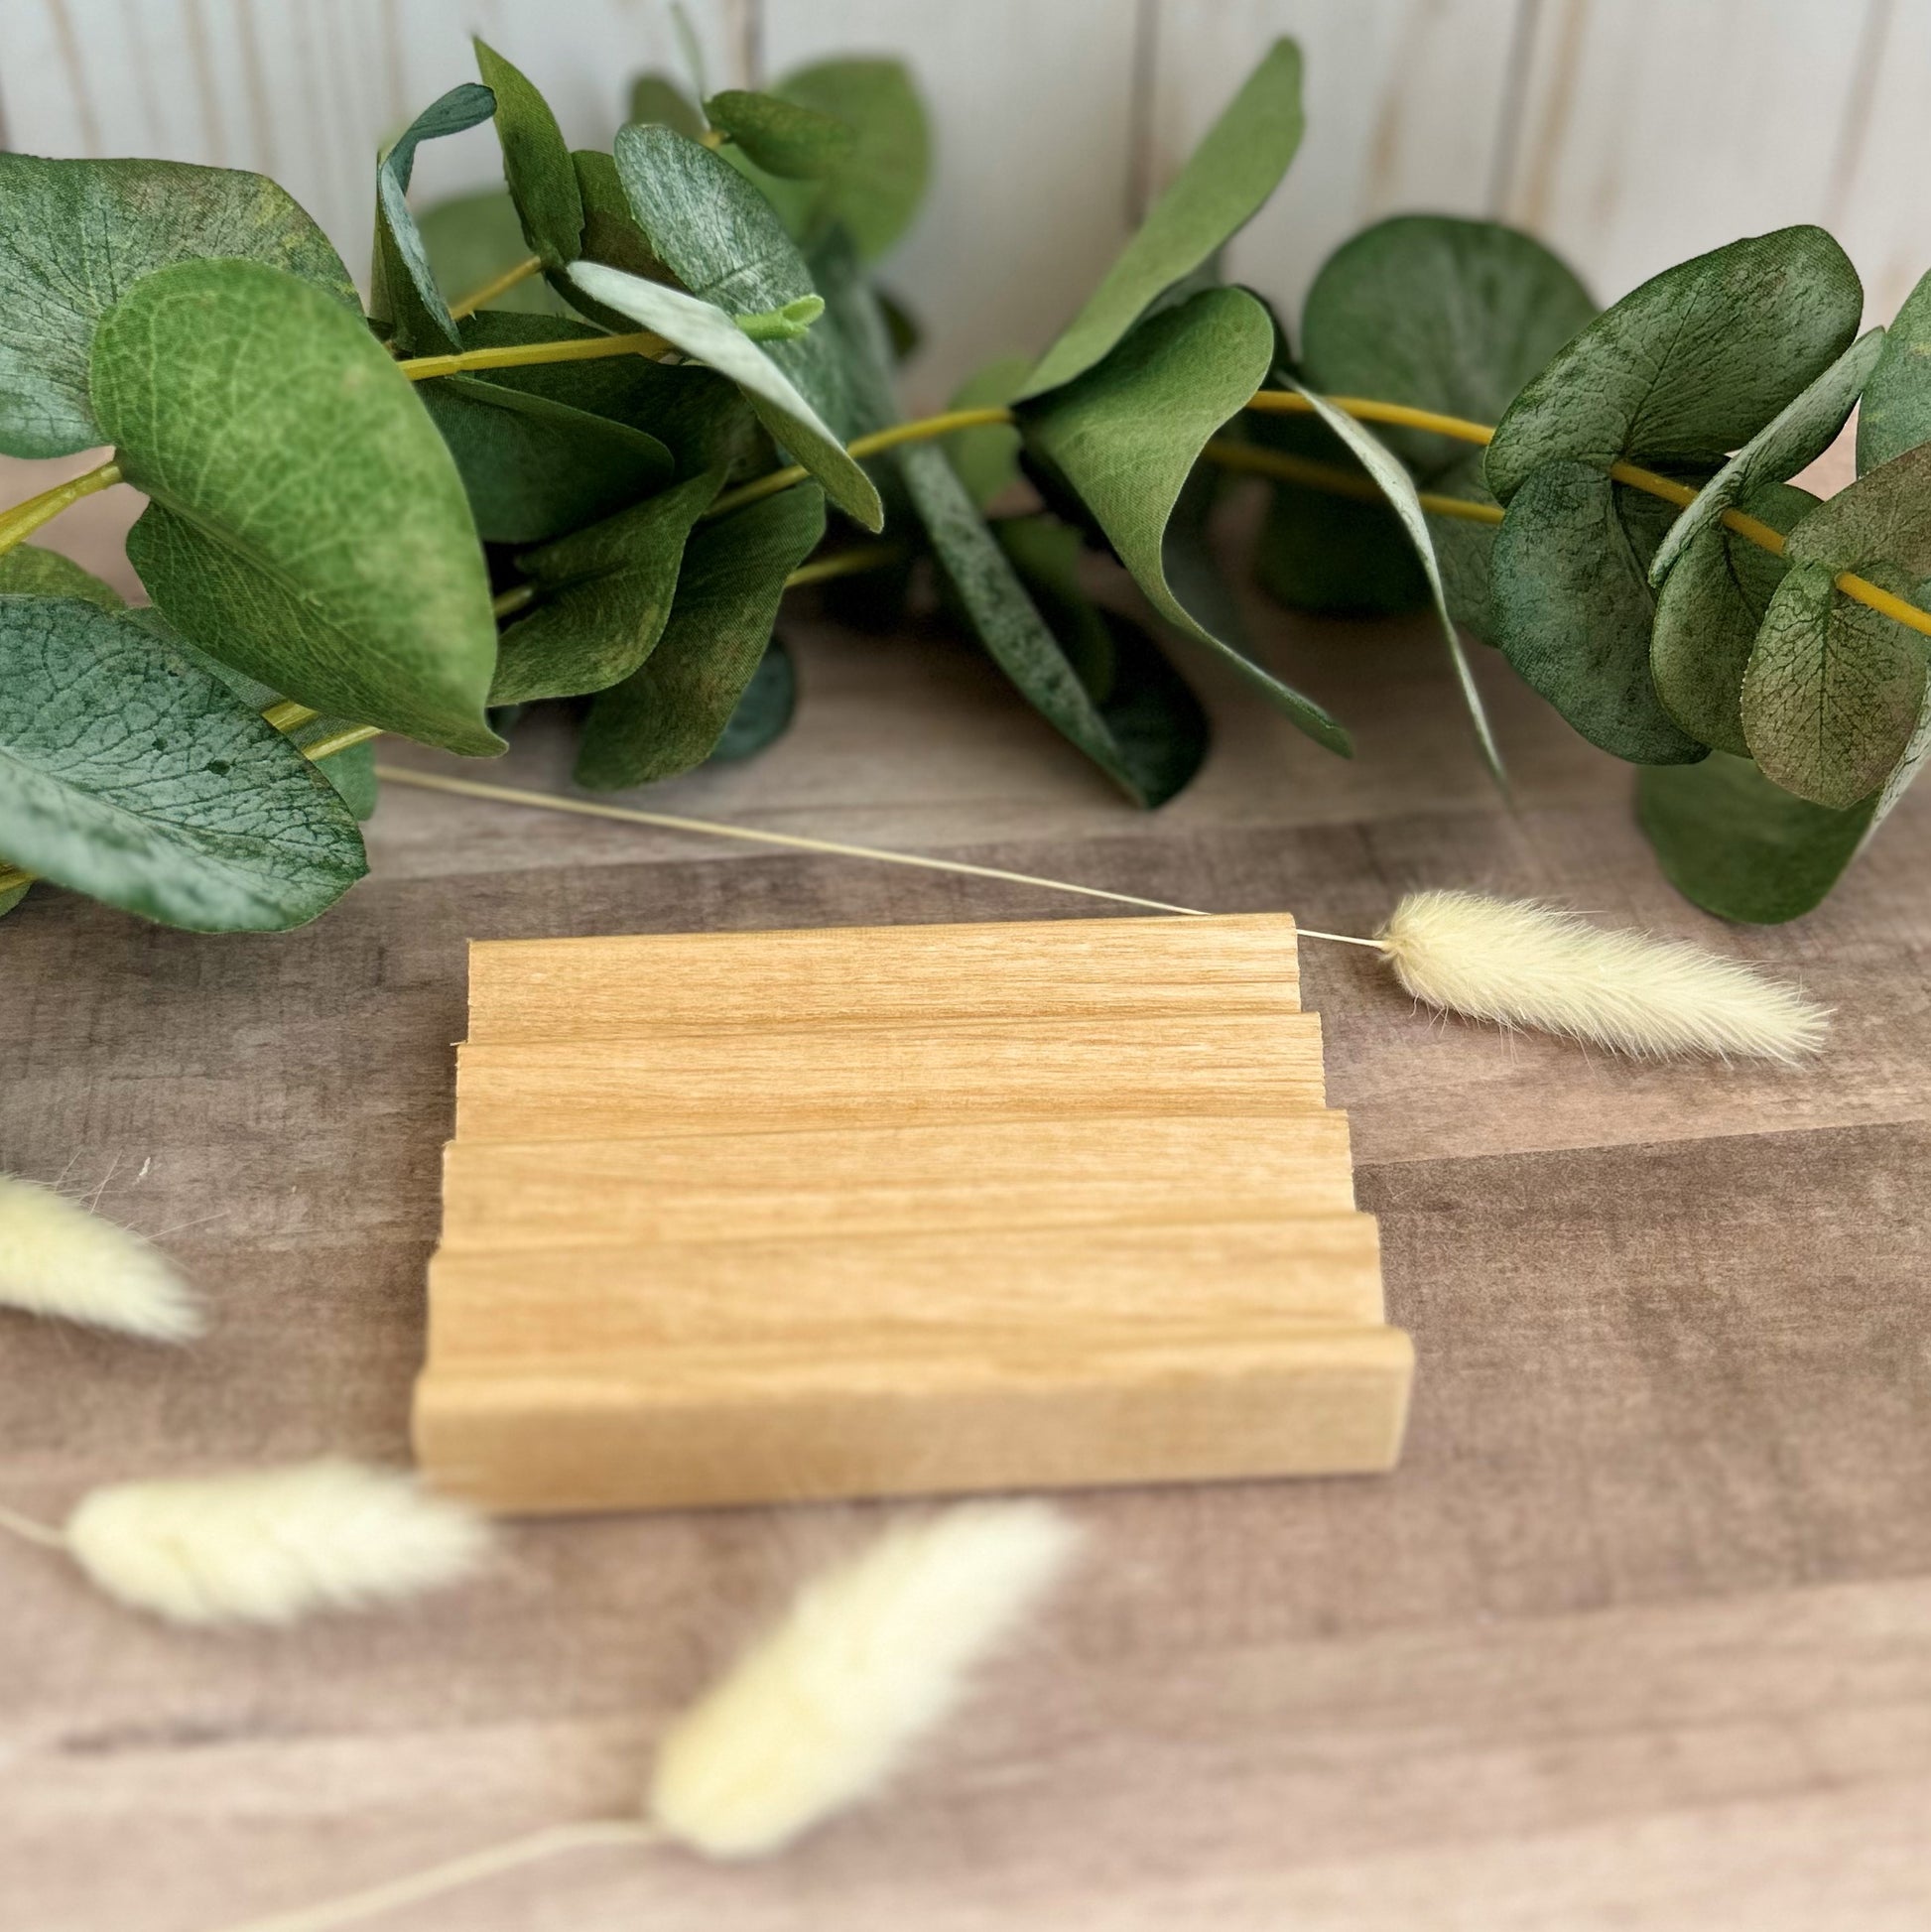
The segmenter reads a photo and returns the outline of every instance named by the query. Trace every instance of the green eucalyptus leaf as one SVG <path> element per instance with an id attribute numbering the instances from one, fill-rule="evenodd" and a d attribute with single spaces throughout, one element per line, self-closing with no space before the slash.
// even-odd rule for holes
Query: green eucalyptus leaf
<path id="1" fill-rule="evenodd" d="M 915 353 L 923 343 L 925 331 L 918 318 L 910 308 L 887 290 L 878 287 L 874 293 L 886 325 L 894 361 L 902 363 Z"/>
<path id="2" fill-rule="evenodd" d="M 596 300 L 616 309 L 736 383 L 775 439 L 824 485 L 828 495 L 858 522 L 874 533 L 882 527 L 883 509 L 874 486 L 780 367 L 778 358 L 804 342 L 778 343 L 767 349 L 748 340 L 728 314 L 708 302 L 597 264 L 578 263 L 571 274 Z"/>
<path id="3" fill-rule="evenodd" d="M 1305 125 L 1301 99 L 1301 56 L 1294 41 L 1277 40 L 1160 198 L 1077 317 L 1035 366 L 1022 395 L 1035 398 L 1074 380 L 1104 359 L 1157 298 L 1206 262 L 1257 211 L 1281 180 L 1297 151 Z"/>
<path id="4" fill-rule="evenodd" d="M 506 181 L 530 249 L 550 271 L 560 271 L 579 256 L 584 214 L 575 164 L 555 117 L 541 93 L 518 68 L 475 36 L 473 44 L 481 79 L 495 97 L 495 125 L 502 151 Z"/>
<path id="5" fill-rule="evenodd" d="M 456 468 L 407 380 L 358 319 L 322 292 L 273 268 L 236 260 L 182 264 L 145 277 L 100 323 L 92 358 L 92 399 L 128 479 L 152 498 L 128 540 L 129 555 L 165 617 L 206 650 L 304 704 L 454 750 L 485 754 L 502 748 L 482 716 L 496 649 L 487 574 Z"/>
<path id="6" fill-rule="evenodd" d="M 1458 625 L 1483 643 L 1495 644 L 1496 630 L 1492 596 L 1493 555 L 1499 524 L 1432 510 L 1428 511 L 1447 607 Z M 1480 480 L 1480 451 L 1469 451 L 1462 463 L 1431 480 L 1431 494 L 1492 505 L 1493 500 Z"/>
<path id="7" fill-rule="evenodd" d="M 700 527 L 686 549 L 671 615 L 655 648 L 629 677 L 594 700 L 576 771 L 578 782 L 592 790 L 622 789 L 664 779 L 703 763 L 719 743 L 766 651 L 787 578 L 810 554 L 825 533 L 825 500 L 819 489 L 803 484 Z"/>
<path id="8" fill-rule="evenodd" d="M 144 274 L 174 263 L 211 256 L 257 259 L 302 277 L 359 316 L 359 305 L 347 272 L 323 233 L 280 187 L 258 175 L 169 162 L 130 160 L 54 160 L 0 152 L 0 451 L 21 457 L 52 457 L 88 450 L 109 441 L 88 400 L 89 357 L 98 321 Z"/>
<path id="9" fill-rule="evenodd" d="M 1815 563 L 1792 563 L 1772 597 L 1742 680 L 1740 702 L 1743 735 L 1760 771 L 1785 790 L 1835 811 L 1851 808 L 1875 793 L 1904 756 L 1923 706 L 1926 689 L 1926 642 L 1916 633 L 1835 590 L 1831 567 Z M 1879 585 L 1909 598 L 1917 587 L 1910 580 L 1884 566 L 1869 566 Z"/>
<path id="10" fill-rule="evenodd" d="M 634 216 L 650 247 L 688 292 L 735 317 L 765 315 L 819 293 L 805 258 L 763 196 L 710 150 L 661 127 L 632 127 L 618 134 L 614 163 Z M 817 415 L 842 438 L 853 434 L 848 383 L 837 349 L 814 328 L 797 339 L 771 343 L 765 352 Z M 839 491 L 822 477 L 834 502 L 840 502 Z"/>
<path id="11" fill-rule="evenodd" d="M 1650 669 L 1657 693 L 1669 714 L 1692 737 L 1738 756 L 1748 755 L 1739 708 L 1744 672 L 1770 600 L 1788 568 L 1783 559 L 1718 523 L 1706 523 L 1682 552 L 1658 592 L 1650 643 Z M 1817 503 L 1817 497 L 1793 485 L 1775 481 L 1755 488 L 1737 504 L 1741 511 L 1785 534 Z"/>
<path id="12" fill-rule="evenodd" d="M 1920 445 L 1870 470 L 1812 510 L 1789 533 L 1786 553 L 1790 561 L 1827 564 L 1834 573 L 1866 573 L 1868 565 L 1888 563 L 1914 579 L 1931 575 L 1931 445 Z"/>
<path id="13" fill-rule="evenodd" d="M 519 561 L 541 599 L 534 611 L 505 632 L 490 701 L 492 707 L 601 692 L 632 675 L 656 647 L 671 609 L 687 541 L 696 522 L 717 494 L 722 474 L 713 472 L 686 482 L 587 529 L 522 556 Z"/>
<path id="14" fill-rule="evenodd" d="M 1507 504 L 1537 467 L 1577 459 L 1604 468 L 1619 458 L 1660 465 L 1715 466 L 1759 431 L 1850 346 L 1861 317 L 1864 296 L 1856 271 L 1838 243 L 1818 227 L 1797 225 L 1733 243 L 1679 265 L 1642 284 L 1582 330 L 1521 391 L 1502 418 L 1484 458 L 1485 481 L 1497 499 Z"/>
<path id="15" fill-rule="evenodd" d="M 1373 397 L 1491 425 L 1532 377 L 1597 315 L 1596 305 L 1570 268 L 1530 236 L 1496 223 L 1426 214 L 1383 219 L 1343 244 L 1327 261 L 1311 286 L 1304 309 L 1301 359 L 1307 382 L 1325 394 Z M 1393 428 L 1382 433 L 1386 444 L 1411 464 L 1426 486 L 1467 459 L 1469 446 L 1427 433 Z"/>
<path id="16" fill-rule="evenodd" d="M 742 90 L 727 90 L 708 97 L 704 108 L 712 126 L 728 136 L 761 171 L 781 179 L 818 181 L 832 176 L 855 148 L 854 131 L 845 122 L 776 95 Z"/>
<path id="17" fill-rule="evenodd" d="M 27 881 L 10 887 L 0 888 L 0 917 L 4 917 L 18 906 L 32 889 L 32 880 Z"/>
<path id="18" fill-rule="evenodd" d="M 1676 519 L 1650 564 L 1651 584 L 1660 585 L 1688 545 L 1728 509 L 1764 486 L 1784 482 L 1822 454 L 1834 441 L 1855 407 L 1883 346 L 1884 330 L 1871 329 L 1852 345 L 1724 464 Z"/>
<path id="19" fill-rule="evenodd" d="M 980 510 L 1020 480 L 1020 434 L 1014 426 L 993 426 L 959 432 L 946 440 L 945 451 L 975 506 Z M 948 405 L 952 411 L 1008 405 L 1020 388 L 1032 363 L 1026 356 L 1006 356 L 984 365 L 962 383 Z"/>
<path id="20" fill-rule="evenodd" d="M 1180 791 L 1198 774 L 1211 742 L 1211 726 L 1200 701 L 1143 626 L 1094 603 L 1079 581 L 1080 533 L 1047 515 L 1004 520 L 994 528 L 1000 545 L 1087 693 L 1114 747 L 1119 770 L 1130 775 L 1132 794 L 1146 808 L 1158 807 Z"/>
<path id="21" fill-rule="evenodd" d="M 190 663 L 224 686 L 247 709 L 260 715 L 282 701 L 279 692 L 203 651 L 176 632 L 155 608 L 149 607 L 128 612 L 129 618 Z M 363 741 L 315 762 L 360 822 L 371 816 L 378 798 L 373 742 Z M 339 717 L 318 716 L 284 733 L 292 744 L 304 751 L 348 727 L 349 721 Z"/>
<path id="22" fill-rule="evenodd" d="M 797 675 L 794 661 L 781 639 L 773 636 L 716 744 L 711 749 L 708 763 L 738 762 L 764 749 L 790 726 L 797 703 Z"/>
<path id="23" fill-rule="evenodd" d="M 1535 470 L 1512 498 L 1492 552 L 1491 599 L 1497 644 L 1521 676 L 1588 740 L 1630 762 L 1659 765 L 1703 758 L 1706 747 L 1680 728 L 1664 708 L 1651 678 L 1648 653 L 1656 602 L 1645 570 L 1674 513 L 1672 505 L 1611 481 L 1606 470 L 1582 460 L 1551 460 Z"/>
<path id="24" fill-rule="evenodd" d="M 523 390 L 459 375 L 423 382 L 417 393 L 455 459 L 478 534 L 488 542 L 531 543 L 553 538 L 608 515 L 670 481 L 677 465 L 670 450 L 653 435 Z"/>
<path id="25" fill-rule="evenodd" d="M 1243 290 L 1216 288 L 1145 320 L 1095 368 L 1019 412 L 1027 448 L 1057 470 L 1092 513 L 1155 609 L 1182 633 L 1219 654 L 1257 687 L 1307 734 L 1341 755 L 1352 754 L 1348 734 L 1326 711 L 1203 627 L 1174 596 L 1164 575 L 1163 542 L 1168 520 L 1203 448 L 1219 428 L 1241 409 L 1264 379 L 1274 354 L 1274 327 L 1264 308 Z"/>
<path id="26" fill-rule="evenodd" d="M 424 141 L 449 137 L 478 125 L 495 114 L 496 101 L 488 87 L 465 82 L 443 95 L 415 119 L 378 162 L 376 218 L 371 273 L 371 321 L 401 347 L 412 352 L 448 351 L 459 346 L 456 327 L 431 266 L 427 244 L 407 201 L 416 153 Z"/>
<path id="27" fill-rule="evenodd" d="M 875 261 L 887 253 L 910 225 L 925 195 L 931 169 L 931 139 L 924 106 L 908 70 L 896 60 L 833 60 L 791 71 L 771 89 L 772 94 L 847 127 L 852 144 L 820 181 L 790 182 L 751 166 L 743 169 L 781 215 L 790 233 L 812 247 L 837 226 L 846 230 L 864 262 Z M 726 148 L 725 155 L 737 167 L 740 159 Z"/>
<path id="28" fill-rule="evenodd" d="M 1856 462 L 1861 473 L 1875 468 L 1931 439 L 1931 273 L 1919 280 L 1895 317 L 1860 400 Z"/>
<path id="29" fill-rule="evenodd" d="M 198 931 L 285 930 L 320 914 L 367 870 L 360 837 L 344 803 L 295 747 L 224 688 L 128 613 L 111 614 L 78 597 L 0 596 L 0 816 L 9 859 L 24 870 L 163 923 Z"/>
<path id="30" fill-rule="evenodd" d="M 1411 477 L 1401 461 L 1362 425 L 1352 420 L 1322 396 L 1289 378 L 1289 385 L 1311 403 L 1318 418 L 1343 442 L 1381 491 L 1410 544 L 1426 580 L 1451 663 L 1482 756 L 1497 783 L 1507 787 L 1501 756 L 1448 603 L 1430 527 Z"/>
<path id="31" fill-rule="evenodd" d="M 693 139 L 701 137 L 707 129 L 704 116 L 678 83 L 666 75 L 653 71 L 641 74 L 633 81 L 628 102 L 627 122 L 666 125 Z"/>
<path id="32" fill-rule="evenodd" d="M 1309 483 L 1272 478 L 1266 516 L 1255 550 L 1254 579 L 1272 598 L 1291 609 L 1351 617 L 1400 614 L 1425 605 L 1431 593 L 1414 553 L 1391 509 L 1382 500 L 1365 501 Z M 1345 446 L 1317 417 L 1256 412 L 1242 420 L 1237 435 L 1258 448 L 1342 470 L 1367 484 L 1366 473 Z"/>
<path id="33" fill-rule="evenodd" d="M 516 266 L 529 252 L 513 200 L 505 190 L 491 190 L 443 201 L 417 216 L 417 225 L 435 287 L 460 299 Z M 545 280 L 531 275 L 490 301 L 488 311 L 508 315 L 561 315 L 564 302 Z"/>
<path id="34" fill-rule="evenodd" d="M 1638 774 L 1639 821 L 1669 881 L 1695 904 L 1721 917 L 1745 923 L 1778 924 L 1810 912 L 1827 896 L 1863 842 L 1872 818 L 1871 800 L 1845 811 L 1831 811 L 1795 797 L 1770 781 L 1748 760 L 1717 750 L 1700 764 L 1652 767 Z"/>
<path id="35" fill-rule="evenodd" d="M 25 542 L 0 556 L 0 595 L 21 594 L 52 597 L 78 597 L 112 613 L 125 608 L 125 599 L 111 585 L 61 553 Z"/>
<path id="36" fill-rule="evenodd" d="M 757 434 L 755 421 L 735 384 L 696 364 L 670 365 L 638 355 L 525 365 L 477 371 L 468 380 L 527 394 L 648 433 L 671 451 L 680 479 L 713 468 L 726 468 L 747 454 Z M 565 340 L 594 339 L 600 332 L 569 318 L 483 315 L 465 319 L 460 325 L 464 348 L 490 348 Z"/>

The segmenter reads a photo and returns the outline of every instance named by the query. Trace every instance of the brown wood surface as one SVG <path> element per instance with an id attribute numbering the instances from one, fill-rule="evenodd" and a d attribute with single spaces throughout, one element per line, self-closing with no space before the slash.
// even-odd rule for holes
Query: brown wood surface
<path id="1" fill-rule="evenodd" d="M 908 1019 L 925 1022 L 1029 1016 L 1113 1017 L 1190 1013 L 1267 1017 L 1298 1010 L 1298 973 L 1292 916 L 1237 917 L 1216 920 L 1141 915 L 1126 923 L 1097 915 L 1120 910 L 1095 901 L 1092 919 L 787 931 L 478 944 L 469 950 L 469 1043 L 649 1038 L 665 1027 Z"/>
<path id="2" fill-rule="evenodd" d="M 1325 1105 L 1320 1021 L 1313 1013 L 1286 1013 L 1265 1021 L 1248 1015 L 960 1021 L 872 1026 L 860 1022 L 668 1030 L 650 1039 L 570 1040 L 460 1047 L 456 1059 L 456 1137 L 475 1141 L 801 1129 L 926 1121 L 1055 1119 L 1142 1111 L 1158 1116 L 1309 1113 Z"/>
<path id="3" fill-rule="evenodd" d="M 600 1853 L 386 1921 L 382 1932 L 1923 1932 L 1931 1906 L 1931 1303 L 1924 1250 L 1931 1137 L 1931 791 L 1911 796 L 1826 909 L 1790 929 L 1734 933 L 1695 913 L 1662 882 L 1631 822 L 1628 771 L 1590 751 L 1482 654 L 1518 805 L 1491 796 L 1426 630 L 1266 625 L 1299 680 L 1357 727 L 1359 757 L 1344 765 L 1210 679 L 1222 735 L 1202 783 L 1155 819 L 1134 818 L 963 648 L 926 633 L 848 639 L 797 622 L 805 692 L 796 732 L 753 764 L 698 774 L 652 796 L 668 808 L 964 855 L 1175 900 L 1362 932 L 1412 883 L 1553 894 L 1602 917 L 1697 938 L 1787 970 L 1840 1009 L 1833 1051 L 1814 1071 L 1628 1065 L 1418 1015 L 1365 955 L 1305 943 L 1303 1001 L 1324 1020 L 1330 1100 L 1351 1112 L 1361 1207 L 1380 1218 L 1390 1318 L 1413 1333 L 1420 1361 L 1406 1455 L 1394 1477 L 1116 1492 L 1070 1502 L 1093 1536 L 1091 1561 L 886 1801 L 760 1869 Z M 0 1167 L 81 1187 L 181 1255 L 216 1316 L 207 1340 L 177 1354 L 7 1321 L 0 1495 L 50 1515 L 111 1476 L 314 1454 L 403 1455 L 469 938 L 1082 914 L 1081 902 L 935 875 L 777 855 L 397 791 L 375 821 L 376 876 L 316 927 L 284 939 L 190 939 L 43 891 L 0 925 Z M 222 1640 L 154 1628 L 95 1599 L 42 1551 L 0 1549 L 0 1922 L 46 1932 L 203 1932 L 555 1822 L 632 1805 L 654 1734 L 803 1573 L 892 1512 L 884 1505 L 613 1517 L 517 1529 L 493 1585 L 401 1614 Z M 539 738 L 504 767 L 509 782 L 561 783 L 563 757 Z"/>
<path id="4" fill-rule="evenodd" d="M 617 1241 L 752 1241 L 785 1235 L 914 1232 L 923 1227 L 1027 1227 L 1185 1220 L 1209 1203 L 1217 1215 L 1345 1214 L 1354 1206 L 1347 1116 L 1335 1109 L 1298 1116 L 1291 1134 L 1258 1116 L 1168 1118 L 1109 1116 L 572 1142 L 451 1142 L 444 1152 L 444 1250 L 587 1247 Z"/>

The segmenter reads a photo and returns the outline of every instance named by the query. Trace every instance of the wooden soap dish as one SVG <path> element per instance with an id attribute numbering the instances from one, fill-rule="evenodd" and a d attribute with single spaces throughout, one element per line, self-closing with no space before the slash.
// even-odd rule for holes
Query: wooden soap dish
<path id="1" fill-rule="evenodd" d="M 1398 1455 L 1413 1365 L 1408 1337 L 1384 1323 L 1375 1224 L 1354 1209 L 1346 1116 L 1325 1106 L 1318 1017 L 1300 1011 L 1294 921 L 1272 914 L 479 943 L 470 952 L 470 1039 L 458 1052 L 456 1137 L 446 1150 L 444 1237 L 430 1269 L 430 1349 L 414 1401 L 416 1452 L 436 1484 L 505 1512 L 547 1512 L 1386 1470 Z"/>

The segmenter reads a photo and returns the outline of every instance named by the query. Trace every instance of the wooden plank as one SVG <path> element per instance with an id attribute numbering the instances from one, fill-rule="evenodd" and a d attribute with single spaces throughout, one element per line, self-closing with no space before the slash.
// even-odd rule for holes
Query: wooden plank
<path id="1" fill-rule="evenodd" d="M 1039 353 L 1098 280 L 1127 234 L 1137 7 L 1124 0 L 973 0 L 969 6 L 906 6 L 905 0 L 763 0 L 764 59 L 771 76 L 812 60 L 886 52 L 908 62 L 934 126 L 935 165 L 927 202 L 914 227 L 881 267 L 884 280 L 917 312 L 927 334 L 902 383 L 909 410 L 940 408 L 964 376 L 998 355 Z"/>
<path id="2" fill-rule="evenodd" d="M 1085 1332 L 1131 1318 L 1151 1329 L 1179 1324 L 1231 1335 L 1251 1325 L 1298 1321 L 1331 1326 L 1371 1326 L 1383 1313 L 1375 1223 L 1366 1215 L 1208 1220 L 1218 1204 L 1199 1199 L 1200 1222 L 1088 1227 L 987 1225 L 885 1233 L 835 1233 L 530 1250 L 444 1247 L 431 1262 L 429 1373 L 495 1372 L 543 1378 L 578 1365 L 590 1371 L 612 1351 L 722 1352 L 739 1346 L 814 1355 L 826 1349 L 858 1352 L 915 1338 L 970 1353 L 996 1352 L 1009 1342 L 1054 1338 L 1079 1354 Z"/>
<path id="3" fill-rule="evenodd" d="M 1834 169 L 1848 122 L 1861 108 L 1861 70 L 1872 9 L 1888 0 L 1704 0 L 1690 8 L 1671 0 L 1547 0 L 1535 38 L 1519 142 L 1502 201 L 1503 217 L 1528 227 L 1571 261 L 1600 300 L 1610 301 L 1670 265 L 1737 238 L 1790 223 L 1829 219 Z"/>
<path id="4" fill-rule="evenodd" d="M 1096 1119 L 957 1123 L 534 1144 L 454 1141 L 444 1150 L 444 1248 L 572 1247 L 620 1240 L 755 1240 L 781 1233 L 902 1232 L 929 1225 L 1061 1225 L 1181 1219 L 1205 1197 L 1231 1213 L 1346 1213 L 1354 1207 L 1347 1115 L 1332 1109 L 1296 1119 L 1290 1134 L 1273 1118 Z"/>
<path id="5" fill-rule="evenodd" d="M 1291 1325 L 1200 1334 L 1124 1327 L 1042 1341 L 1004 1335 L 982 1354 L 894 1333 L 858 1353 L 681 1350 L 622 1355 L 551 1374 L 429 1371 L 419 1383 L 413 1423 L 417 1455 L 439 1483 L 503 1513 L 724 1505 L 778 1497 L 805 1499 L 1381 1471 L 1398 1457 L 1413 1361 L 1407 1336 L 1386 1327 L 1321 1330 Z"/>
<path id="6" fill-rule="evenodd" d="M 1136 1018 L 1129 1038 L 1114 1021 L 961 1022 L 895 1027 L 737 1027 L 722 1054 L 718 1036 L 697 1028 L 665 1032 L 649 1041 L 550 1042 L 532 1046 L 468 1045 L 457 1050 L 456 1137 L 517 1141 L 652 1134 L 735 1132 L 965 1118 L 1020 1119 L 1086 1115 L 1305 1114 L 1324 1101 L 1319 1017 L 1298 1012 L 1261 1027 L 1247 1017 Z"/>
<path id="7" fill-rule="evenodd" d="M 665 1027 L 871 1021 L 1213 1012 L 1270 1018 L 1299 1010 L 1295 927 L 1290 915 L 1068 920 L 477 943 L 470 951 L 470 1043 L 651 1037 Z"/>

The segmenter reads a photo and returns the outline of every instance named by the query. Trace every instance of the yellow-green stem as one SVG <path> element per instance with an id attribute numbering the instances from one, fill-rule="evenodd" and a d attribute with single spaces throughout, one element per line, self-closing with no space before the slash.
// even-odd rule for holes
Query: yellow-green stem
<path id="1" fill-rule="evenodd" d="M 508 368 L 639 354 L 655 358 L 669 352 L 673 346 L 667 339 L 651 331 L 569 339 L 544 343 L 512 344 L 400 360 L 396 365 L 412 382 L 479 370 Z"/>
<path id="2" fill-rule="evenodd" d="M 1362 501 L 1384 501 L 1381 491 L 1369 478 L 1332 464 L 1250 445 L 1216 439 L 1205 445 L 1202 454 L 1218 465 L 1237 471 L 1265 475 Z M 1504 513 L 1496 504 L 1424 491 L 1417 494 L 1424 511 L 1470 521 L 1499 524 Z"/>
<path id="3" fill-rule="evenodd" d="M 968 429 L 1009 425 L 1014 421 L 1013 412 L 1005 407 L 992 406 L 949 411 L 936 416 L 905 422 L 859 437 L 845 447 L 853 459 L 861 459 L 905 444 L 927 441 Z M 777 493 L 807 479 L 810 472 L 800 464 L 773 471 L 717 498 L 706 515 L 713 518 Z"/>
<path id="4" fill-rule="evenodd" d="M 465 295 L 450 307 L 450 315 L 454 321 L 467 318 L 541 271 L 543 267 L 542 258 L 532 255 Z"/>
<path id="5" fill-rule="evenodd" d="M 110 461 L 27 500 L 0 514 L 0 556 L 9 552 L 75 502 L 122 481 L 122 471 L 116 459 Z"/>

